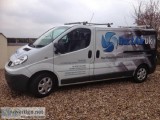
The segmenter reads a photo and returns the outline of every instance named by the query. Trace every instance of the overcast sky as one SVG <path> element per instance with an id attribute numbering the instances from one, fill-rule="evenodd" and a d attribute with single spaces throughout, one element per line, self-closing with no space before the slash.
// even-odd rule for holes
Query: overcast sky
<path id="1" fill-rule="evenodd" d="M 92 22 L 101 23 L 113 22 L 114 26 L 113 27 L 121 26 L 125 26 L 129 25 L 130 26 L 134 25 L 133 12 L 133 5 L 137 5 L 137 0 L 0 0 L 0 33 L 2 33 L 7 37 L 37 37 L 47 30 L 57 25 L 61 25 L 68 22 L 90 21 L 91 18 L 94 12 L 94 18 L 93 16 Z"/>

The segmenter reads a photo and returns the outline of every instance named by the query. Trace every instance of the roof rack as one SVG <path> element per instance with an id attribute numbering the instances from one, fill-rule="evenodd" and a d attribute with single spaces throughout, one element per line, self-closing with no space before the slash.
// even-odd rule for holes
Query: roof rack
<path id="1" fill-rule="evenodd" d="M 147 29 L 151 29 L 153 28 L 149 25 L 142 25 L 138 26 L 118 26 L 121 28 L 132 28 L 139 29 L 137 28 Z"/>
<path id="2" fill-rule="evenodd" d="M 99 23 L 89 23 L 87 24 L 94 25 L 107 25 L 107 27 L 112 27 L 110 26 L 114 24 L 112 23 L 101 23 L 103 24 Z"/>
<path id="3" fill-rule="evenodd" d="M 84 22 L 79 22 L 67 23 L 63 24 L 65 25 L 69 25 L 76 24 L 80 24 L 87 25 L 89 23 L 86 21 Z"/>
<path id="4" fill-rule="evenodd" d="M 80 24 L 85 25 L 107 25 L 107 27 L 112 27 L 110 26 L 114 24 L 112 23 L 101 23 L 103 24 L 99 23 L 89 23 L 86 21 L 84 22 L 77 22 L 69 23 L 65 23 L 65 25 Z"/>

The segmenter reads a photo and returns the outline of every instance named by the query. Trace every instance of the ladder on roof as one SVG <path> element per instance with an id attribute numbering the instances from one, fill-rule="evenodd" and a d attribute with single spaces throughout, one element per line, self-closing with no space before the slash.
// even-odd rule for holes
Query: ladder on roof
<path id="1" fill-rule="evenodd" d="M 107 25 L 107 27 L 112 27 L 110 26 L 114 24 L 112 23 L 101 23 L 103 24 L 99 23 L 89 23 L 86 21 L 84 22 L 77 22 L 69 23 L 65 23 L 65 25 L 71 25 L 76 24 L 89 25 Z"/>

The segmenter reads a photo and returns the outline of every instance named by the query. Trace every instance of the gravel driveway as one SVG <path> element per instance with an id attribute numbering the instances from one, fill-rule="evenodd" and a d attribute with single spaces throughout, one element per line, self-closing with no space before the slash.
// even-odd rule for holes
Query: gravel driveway
<path id="1" fill-rule="evenodd" d="M 60 88 L 49 96 L 41 99 L 35 98 L 28 94 L 24 94 L 15 92 L 10 90 L 7 85 L 5 81 L 4 75 L 4 71 L 0 69 L 0 107 L 36 107 L 40 106 L 42 107 L 46 107 L 46 119 L 59 120 L 160 120 L 160 65 L 154 74 L 150 75 L 146 82 L 139 84 L 132 83 L 129 79 L 119 79 L 110 81 L 88 84 L 78 85 L 74 86 L 62 87 Z"/>

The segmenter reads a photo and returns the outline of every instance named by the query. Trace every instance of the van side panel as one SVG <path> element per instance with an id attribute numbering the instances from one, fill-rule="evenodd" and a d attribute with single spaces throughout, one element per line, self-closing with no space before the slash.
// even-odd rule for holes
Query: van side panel
<path id="1" fill-rule="evenodd" d="M 132 29 L 126 30 L 102 30 L 98 29 L 96 32 L 96 55 L 98 50 L 99 52 L 100 50 L 100 56 L 95 58 L 94 69 L 94 79 L 104 79 L 108 77 L 110 78 L 119 77 L 129 76 L 133 76 L 134 71 L 136 70 L 139 65 L 143 64 L 147 64 L 147 67 L 148 65 L 150 71 L 154 71 L 156 64 L 155 59 L 156 61 L 156 35 L 154 31 L 146 31 L 130 30 Z"/>

